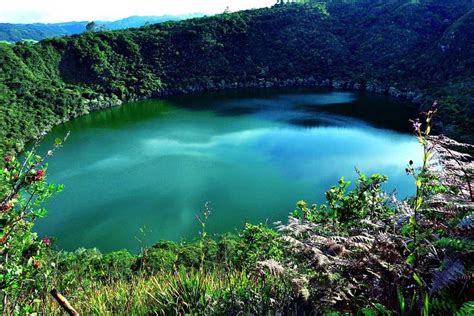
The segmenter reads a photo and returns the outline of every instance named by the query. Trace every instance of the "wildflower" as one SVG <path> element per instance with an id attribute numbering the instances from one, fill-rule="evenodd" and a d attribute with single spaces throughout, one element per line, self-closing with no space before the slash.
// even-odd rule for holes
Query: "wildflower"
<path id="1" fill-rule="evenodd" d="M 417 134 L 421 134 L 421 127 L 422 125 L 420 121 L 418 120 L 420 119 L 415 119 L 417 120 L 410 120 L 412 124 L 414 130 Z"/>
<path id="2" fill-rule="evenodd" d="M 0 208 L 1 212 L 6 212 L 12 208 L 13 206 L 10 202 L 6 202 L 2 204 Z"/>
<path id="3" fill-rule="evenodd" d="M 51 244 L 51 240 L 46 236 L 42 239 L 42 243 L 46 246 L 49 247 Z"/>
<path id="4" fill-rule="evenodd" d="M 5 167 L 5 171 L 8 171 L 12 169 L 13 168 L 13 164 L 12 163 L 14 159 L 14 157 L 10 155 L 8 155 L 4 157 L 5 166 L 3 167 Z"/>
<path id="5" fill-rule="evenodd" d="M 42 268 L 41 267 L 42 265 L 40 261 L 36 260 L 34 260 L 32 264 L 33 268 L 36 269 Z"/>
<path id="6" fill-rule="evenodd" d="M 437 108 L 438 104 L 437 101 L 434 101 L 432 105 L 432 108 Z"/>
<path id="7" fill-rule="evenodd" d="M 419 131 L 421 127 L 421 123 L 419 122 L 415 122 L 414 121 L 413 126 L 416 131 Z"/>
<path id="8" fill-rule="evenodd" d="M 7 236 L 2 236 L 4 237 L 0 238 L 0 244 L 4 244 L 7 240 Z"/>
<path id="9" fill-rule="evenodd" d="M 39 181 L 43 180 L 46 173 L 44 170 L 45 169 L 39 169 L 35 174 L 32 180 L 35 181 Z"/>

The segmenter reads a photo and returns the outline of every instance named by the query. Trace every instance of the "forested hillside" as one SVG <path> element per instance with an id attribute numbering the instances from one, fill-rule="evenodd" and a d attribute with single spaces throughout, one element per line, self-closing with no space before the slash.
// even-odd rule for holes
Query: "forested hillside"
<path id="1" fill-rule="evenodd" d="M 0 41 L 13 42 L 24 40 L 28 40 L 39 41 L 48 38 L 77 34 L 83 33 L 86 29 L 88 21 L 81 21 L 79 22 L 51 23 L 50 24 L 40 23 L 25 24 L 5 23 L 0 23 Z M 115 21 L 98 21 L 94 22 L 97 29 L 110 30 L 115 30 L 136 27 L 140 27 L 147 24 L 160 23 L 168 21 L 177 21 L 189 18 L 204 16 L 204 14 L 191 14 L 187 15 L 142 16 L 133 16 Z"/>
<path id="2" fill-rule="evenodd" d="M 4 23 L 0 23 L 0 41 L 15 42 L 22 40 L 33 40 L 38 41 L 49 37 L 62 36 L 80 33 L 84 31 L 88 22 L 70 22 L 68 23 L 46 24 L 34 23 L 36 24 L 22 24 Z"/>
<path id="3" fill-rule="evenodd" d="M 474 142 L 472 125 L 474 108 L 474 43 L 471 39 L 474 26 L 474 14 L 472 1 L 394 1 L 384 2 L 374 1 L 335 1 L 306 4 L 280 4 L 271 8 L 223 14 L 215 16 L 149 26 L 131 30 L 96 32 L 43 41 L 37 44 L 21 43 L 14 45 L 0 44 L 0 62 L 1 142 L 2 150 L 21 150 L 25 141 L 56 124 L 97 109 L 119 104 L 123 101 L 160 96 L 165 94 L 243 87 L 260 87 L 302 85 L 368 90 L 407 98 L 418 104 L 437 97 L 441 108 L 438 130 L 463 141 Z"/>

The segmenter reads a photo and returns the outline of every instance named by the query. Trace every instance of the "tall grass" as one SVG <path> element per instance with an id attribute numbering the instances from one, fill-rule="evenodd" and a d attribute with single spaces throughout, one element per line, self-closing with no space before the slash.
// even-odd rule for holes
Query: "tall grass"
<path id="1" fill-rule="evenodd" d="M 268 312 L 270 308 L 279 309 L 283 306 L 276 306 L 277 296 L 284 297 L 285 293 L 279 293 L 276 279 L 261 278 L 256 275 L 251 275 L 244 271 L 225 272 L 221 270 L 215 270 L 203 273 L 200 269 L 187 269 L 183 267 L 173 272 L 162 272 L 151 275 L 143 274 L 134 276 L 128 280 L 115 280 L 93 281 L 85 288 L 75 290 L 67 295 L 70 302 L 79 309 L 81 314 L 120 315 L 154 314 L 159 315 L 200 314 L 216 314 L 261 313 Z M 47 314 L 58 315 L 63 312 L 51 297 L 46 302 L 45 310 Z"/>

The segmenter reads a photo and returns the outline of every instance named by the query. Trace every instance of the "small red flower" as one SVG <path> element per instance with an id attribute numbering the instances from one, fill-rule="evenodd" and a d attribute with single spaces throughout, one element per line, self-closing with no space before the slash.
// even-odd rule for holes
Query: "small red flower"
<path id="1" fill-rule="evenodd" d="M 10 202 L 6 202 L 2 204 L 0 208 L 1 210 L 1 212 L 6 212 L 12 208 L 13 206 Z"/>
<path id="2" fill-rule="evenodd" d="M 0 238 L 0 244 L 4 244 L 6 242 L 7 238 L 7 236 L 2 236 L 4 237 Z"/>
<path id="3" fill-rule="evenodd" d="M 36 173 L 34 177 L 35 182 L 36 181 L 40 181 L 43 180 L 45 175 L 45 171 L 43 169 L 39 169 Z"/>
<path id="4" fill-rule="evenodd" d="M 46 236 L 42 239 L 42 243 L 46 246 L 50 246 L 51 244 L 51 240 Z"/>
<path id="5" fill-rule="evenodd" d="M 42 265 L 40 261 L 36 260 L 34 260 L 32 264 L 33 268 L 36 269 L 42 268 L 41 267 Z"/>
<path id="6" fill-rule="evenodd" d="M 13 164 L 11 163 L 13 160 L 13 156 L 9 155 L 8 155 L 4 157 L 4 161 L 6 170 L 11 170 L 13 168 Z"/>

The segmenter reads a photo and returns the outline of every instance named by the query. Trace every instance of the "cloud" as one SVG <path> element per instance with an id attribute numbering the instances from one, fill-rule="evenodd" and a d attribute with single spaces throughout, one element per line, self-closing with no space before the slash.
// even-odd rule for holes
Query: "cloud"
<path id="1" fill-rule="evenodd" d="M 134 15 L 154 15 L 198 13 L 205 13 L 210 14 L 223 12 L 228 7 L 232 11 L 269 6 L 273 5 L 277 1 L 273 0 L 178 0 L 172 1 L 166 0 L 89 0 L 75 1 L 53 0 L 18 0 L 14 1 L 2 0 L 0 4 L 0 22 L 21 23 L 30 23 L 37 22 L 50 23 L 72 21 L 114 20 Z"/>
<path id="2" fill-rule="evenodd" d="M 18 23 L 31 22 L 40 21 L 46 18 L 48 13 L 40 10 L 31 10 L 27 9 L 21 10 L 9 9 L 7 10 L 0 10 L 0 22 L 13 22 Z M 4 6 L 1 3 L 0 6 Z"/>

